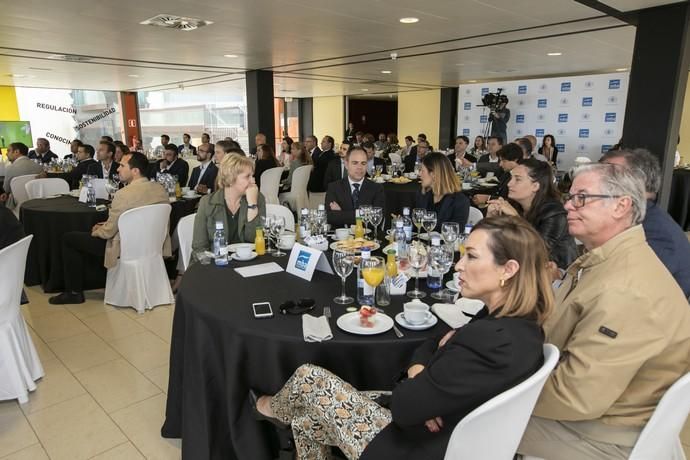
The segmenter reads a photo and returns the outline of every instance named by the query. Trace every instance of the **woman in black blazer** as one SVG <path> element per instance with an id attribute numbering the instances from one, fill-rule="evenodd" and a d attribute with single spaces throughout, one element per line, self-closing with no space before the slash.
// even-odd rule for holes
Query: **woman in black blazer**
<path id="1" fill-rule="evenodd" d="M 457 222 L 463 229 L 467 221 L 470 204 L 468 199 L 461 191 L 461 184 L 449 159 L 442 153 L 435 152 L 426 155 L 422 161 L 422 167 L 420 172 L 421 190 L 416 197 L 416 207 L 437 212 L 437 223 L 434 230 L 438 232 L 444 222 Z"/>
<path id="2" fill-rule="evenodd" d="M 542 155 L 547 159 L 549 163 L 553 165 L 557 165 L 558 150 L 554 136 L 550 134 L 544 135 L 542 146 L 538 149 L 538 153 Z"/>
<path id="3" fill-rule="evenodd" d="M 257 159 L 255 163 L 254 177 L 258 188 L 260 186 L 260 182 L 262 173 L 269 169 L 274 168 L 279 166 L 272 148 L 266 144 L 257 145 Z"/>
<path id="4" fill-rule="evenodd" d="M 451 330 L 441 337 L 427 341 L 413 355 L 408 368 L 403 371 L 403 377 L 390 394 L 359 392 L 349 384 L 323 368 L 308 364 L 299 367 L 283 388 L 274 396 L 252 397 L 257 418 L 290 425 L 294 435 L 298 458 L 326 458 L 330 444 L 338 446 L 349 459 L 413 459 L 442 460 L 453 429 L 460 420 L 481 404 L 521 382 L 538 370 L 543 363 L 543 333 L 541 326 L 552 310 L 554 302 L 549 274 L 546 268 L 547 256 L 545 245 L 533 228 L 522 219 L 504 216 L 484 219 L 475 226 L 466 243 L 466 253 L 456 265 L 463 295 L 482 300 L 486 306 L 460 331 Z"/>

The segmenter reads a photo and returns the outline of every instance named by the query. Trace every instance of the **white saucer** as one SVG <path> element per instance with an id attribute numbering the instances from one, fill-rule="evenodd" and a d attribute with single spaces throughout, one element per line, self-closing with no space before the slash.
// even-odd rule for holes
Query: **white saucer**
<path id="1" fill-rule="evenodd" d="M 194 199 L 200 196 L 202 196 L 196 193 L 192 194 L 186 194 L 182 195 L 182 198 L 190 199 Z"/>
<path id="2" fill-rule="evenodd" d="M 243 245 L 250 245 L 252 250 L 255 250 L 255 244 L 253 243 L 235 243 L 227 246 L 228 251 L 231 252 L 236 252 L 238 246 Z"/>
<path id="3" fill-rule="evenodd" d="M 232 259 L 238 261 L 248 261 L 252 260 L 257 257 L 257 253 L 253 251 L 252 251 L 251 255 L 247 258 L 241 258 L 236 254 L 238 253 L 233 253 L 231 256 Z"/>
<path id="4" fill-rule="evenodd" d="M 455 292 L 459 292 L 459 290 L 457 286 L 455 285 L 454 281 L 451 280 L 446 282 L 446 288 Z"/>
<path id="5" fill-rule="evenodd" d="M 278 244 L 278 248 L 281 250 L 286 251 L 291 251 L 294 245 L 284 245 Z"/>
<path id="6" fill-rule="evenodd" d="M 395 321 L 401 326 L 407 329 L 414 330 L 425 330 L 430 328 L 436 325 L 438 321 L 438 319 L 432 312 L 430 320 L 425 323 L 414 325 L 405 321 L 403 312 L 399 312 L 395 317 Z"/>

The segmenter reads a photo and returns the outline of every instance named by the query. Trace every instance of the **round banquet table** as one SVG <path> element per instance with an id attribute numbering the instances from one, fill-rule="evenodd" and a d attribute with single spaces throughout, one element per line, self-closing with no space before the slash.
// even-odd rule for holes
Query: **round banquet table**
<path id="1" fill-rule="evenodd" d="M 50 171 L 46 173 L 46 174 L 48 178 L 60 178 L 64 180 L 70 184 L 70 188 L 72 188 L 71 179 L 71 174 L 68 172 L 50 172 Z"/>
<path id="2" fill-rule="evenodd" d="M 671 187 L 668 209 L 669 213 L 684 231 L 687 231 L 690 226 L 690 170 L 684 169 L 675 169 L 673 173 Z"/>
<path id="3" fill-rule="evenodd" d="M 332 300 L 340 291 L 339 277 L 316 271 L 311 283 L 284 272 L 242 279 L 234 267 L 275 261 L 284 267 L 288 259 L 263 256 L 249 262 L 231 262 L 228 267 L 193 264 L 186 273 L 177 294 L 172 333 L 169 382 L 165 422 L 160 432 L 166 438 L 182 438 L 182 458 L 187 459 L 274 459 L 272 441 L 275 432 L 271 425 L 253 419 L 248 397 L 249 388 L 263 394 L 275 394 L 302 363 L 313 363 L 327 368 L 361 390 L 391 390 L 398 375 L 408 364 L 414 350 L 428 338 L 440 336 L 450 329 L 441 320 L 431 329 L 416 332 L 403 329 L 404 338 L 397 338 L 392 330 L 373 336 L 354 335 L 341 331 L 336 325 L 337 318 L 346 312 L 346 306 L 335 305 Z M 301 316 L 281 315 L 278 307 L 282 302 L 306 297 L 316 299 L 316 308 L 310 313 L 321 316 L 324 305 L 330 305 L 332 311 L 331 328 L 334 339 L 319 343 L 306 343 L 302 336 Z M 257 320 L 253 316 L 251 303 L 270 301 L 275 318 Z M 393 296 L 391 305 L 384 309 L 391 317 L 401 311 L 405 296 Z M 354 273 L 348 278 L 347 293 L 352 296 L 356 277 Z"/>

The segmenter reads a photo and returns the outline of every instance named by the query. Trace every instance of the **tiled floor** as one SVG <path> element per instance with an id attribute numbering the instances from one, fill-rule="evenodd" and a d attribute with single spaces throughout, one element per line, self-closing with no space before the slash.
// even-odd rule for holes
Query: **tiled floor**
<path id="1" fill-rule="evenodd" d="M 140 316 L 132 309 L 119 309 L 103 305 L 103 292 L 87 292 L 87 302 L 81 305 L 58 307 L 47 304 L 48 296 L 38 287 L 26 289 L 31 302 L 21 308 L 45 371 L 45 377 L 37 382 L 39 388 L 32 393 L 28 404 L 20 405 L 14 401 L 0 403 L 0 460 L 67 459 L 71 460 L 88 459 L 110 460 L 119 459 L 180 459 L 180 441 L 160 438 L 160 429 L 164 417 L 173 306 L 161 306 Z"/>
<path id="2" fill-rule="evenodd" d="M 90 459 L 108 460 L 121 459 L 180 459 L 180 441 L 160 438 L 160 430 L 164 415 L 173 306 L 162 306 L 139 316 L 133 309 L 118 309 L 102 304 L 102 292 L 89 292 L 86 304 L 62 307 L 51 306 L 47 302 L 48 296 L 36 287 L 27 289 L 31 303 L 21 307 L 45 370 L 45 377 L 38 382 L 38 389 L 30 395 L 29 403 L 21 406 L 14 402 L 0 402 L 0 460 L 67 459 L 71 460 Z M 682 434 L 686 455 L 690 459 L 690 423 L 687 423 Z"/>

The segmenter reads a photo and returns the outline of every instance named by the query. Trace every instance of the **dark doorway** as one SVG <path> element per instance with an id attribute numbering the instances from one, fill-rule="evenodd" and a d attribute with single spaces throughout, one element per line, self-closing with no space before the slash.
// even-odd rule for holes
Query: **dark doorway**
<path id="1" fill-rule="evenodd" d="M 379 133 L 397 133 L 397 112 L 398 108 L 397 99 L 381 100 L 368 98 L 362 99 L 353 99 L 351 96 L 348 100 L 349 121 L 354 123 L 355 130 L 361 131 L 365 133 L 370 133 L 377 137 Z"/>

